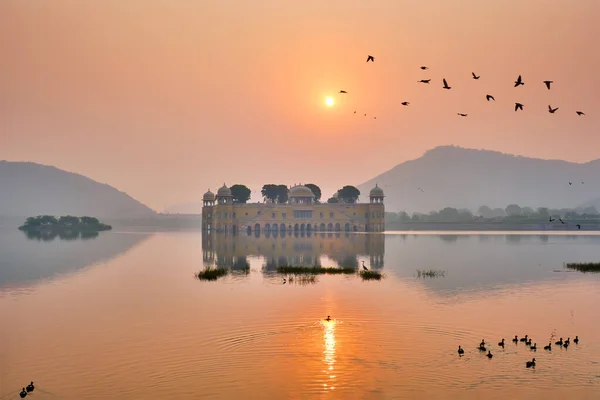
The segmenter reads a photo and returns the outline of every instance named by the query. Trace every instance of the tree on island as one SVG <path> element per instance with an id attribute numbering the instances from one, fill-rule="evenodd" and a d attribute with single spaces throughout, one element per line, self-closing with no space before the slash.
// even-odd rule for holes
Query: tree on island
<path id="1" fill-rule="evenodd" d="M 84 216 L 80 218 L 81 223 L 85 225 L 99 225 L 100 223 L 98 219 L 94 217 L 92 217 Z"/>
<path id="2" fill-rule="evenodd" d="M 339 203 L 339 199 L 336 197 L 330 197 L 327 201 L 327 203 L 333 204 L 338 203 Z"/>
<path id="3" fill-rule="evenodd" d="M 54 225 L 58 223 L 58 221 L 54 216 L 46 215 L 33 217 L 28 217 L 26 220 L 25 224 L 23 226 L 28 227 L 35 228 L 33 227 L 49 226 Z"/>
<path id="4" fill-rule="evenodd" d="M 70 226 L 79 224 L 81 222 L 79 217 L 71 216 L 61 216 L 58 220 L 58 224 L 65 226 Z"/>
<path id="5" fill-rule="evenodd" d="M 245 204 L 250 199 L 251 195 L 251 190 L 244 185 L 240 184 L 235 184 L 230 187 L 230 189 L 234 203 Z"/>
<path id="6" fill-rule="evenodd" d="M 25 231 L 97 231 L 110 230 L 111 226 L 100 223 L 98 219 L 94 217 L 82 216 L 84 217 L 63 216 L 58 219 L 55 216 L 43 215 L 42 216 L 28 217 L 23 225 L 18 229 Z"/>
<path id="7" fill-rule="evenodd" d="M 321 190 L 317 185 L 310 183 L 312 184 L 306 184 L 305 186 L 309 188 L 311 190 L 315 197 L 315 201 L 318 202 L 320 201 L 322 194 Z"/>
<path id="8" fill-rule="evenodd" d="M 347 203 L 356 203 L 360 195 L 360 192 L 356 187 L 347 185 L 348 186 L 345 186 L 337 192 L 337 198 L 342 201 L 340 202 Z"/>

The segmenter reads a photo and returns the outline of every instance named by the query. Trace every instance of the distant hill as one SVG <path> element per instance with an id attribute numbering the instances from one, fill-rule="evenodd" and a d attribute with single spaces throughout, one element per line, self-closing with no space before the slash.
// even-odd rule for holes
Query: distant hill
<path id="1" fill-rule="evenodd" d="M 130 218 L 155 216 L 155 211 L 122 192 L 108 185 L 97 182 L 81 175 L 61 170 L 54 167 L 28 162 L 14 162 L 0 161 L 0 216 L 15 217 L 24 217 L 45 214 L 60 216 L 61 215 L 90 216 L 101 218 Z"/>
<path id="2" fill-rule="evenodd" d="M 600 196 L 600 159 L 581 164 L 558 160 L 548 160 L 531 158 L 506 154 L 494 151 L 469 149 L 452 146 L 441 146 L 428 151 L 420 158 L 402 163 L 393 168 L 358 186 L 363 201 L 376 183 L 384 190 L 387 211 L 427 212 L 445 207 L 466 208 L 476 211 L 482 205 L 503 208 L 510 204 L 515 203 L 521 206 L 559 208 L 574 208 Z"/>
<path id="3" fill-rule="evenodd" d="M 200 198 L 198 202 L 185 203 L 173 205 L 167 208 L 163 211 L 164 213 L 175 214 L 185 214 L 189 215 L 196 214 L 201 214 L 203 204 Z"/>

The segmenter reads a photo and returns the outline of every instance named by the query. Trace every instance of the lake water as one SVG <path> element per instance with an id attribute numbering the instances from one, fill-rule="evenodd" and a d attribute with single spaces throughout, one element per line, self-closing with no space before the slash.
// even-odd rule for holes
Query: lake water
<path id="1" fill-rule="evenodd" d="M 600 398 L 600 275 L 564 271 L 564 261 L 600 261 L 600 234 L 454 233 L 321 234 L 308 236 L 223 236 L 186 232 L 152 233 L 106 231 L 95 238 L 46 241 L 28 238 L 20 232 L 1 230 L 0 239 L 0 400 L 17 399 L 20 388 L 33 380 L 36 385 L 35 399 L 186 399 L 209 398 L 256 399 L 352 398 L 393 399 L 529 399 Z M 314 283 L 286 282 L 274 270 L 278 264 L 338 266 L 360 266 L 364 263 L 386 275 L 382 281 L 363 281 L 357 276 L 319 276 Z M 235 269 L 230 275 L 215 282 L 200 281 L 193 275 L 208 265 L 220 265 Z M 580 343 L 546 352 L 541 347 L 561 337 L 574 339 L 578 334 Z M 537 353 L 510 339 L 527 334 L 538 344 Z M 417 278 L 416 270 L 445 270 L 444 277 Z M 482 338 L 491 344 L 492 360 L 476 349 Z M 526 369 L 524 364 L 534 356 L 537 361 L 536 369 Z M 465 357 L 457 357 L 458 344 L 465 349 Z M 507 342 L 504 350 L 495 345 L 504 337 Z M 250 272 L 236 268 L 249 262 Z M 322 321 L 329 314 L 334 321 Z"/>

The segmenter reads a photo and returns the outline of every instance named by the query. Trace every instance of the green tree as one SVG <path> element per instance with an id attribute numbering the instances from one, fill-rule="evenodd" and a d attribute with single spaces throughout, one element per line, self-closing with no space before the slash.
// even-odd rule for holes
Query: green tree
<path id="1" fill-rule="evenodd" d="M 271 200 L 269 201 L 274 202 L 277 200 L 278 196 L 278 185 L 272 184 L 265 184 L 261 190 L 261 194 L 265 200 Z"/>
<path id="2" fill-rule="evenodd" d="M 339 199 L 336 197 L 330 197 L 327 201 L 327 203 L 333 204 L 338 203 L 339 203 Z"/>
<path id="3" fill-rule="evenodd" d="M 345 203 L 356 203 L 360 195 L 360 192 L 356 187 L 347 185 L 338 191 L 338 199 Z"/>
<path id="4" fill-rule="evenodd" d="M 80 218 L 81 223 L 85 225 L 99 225 L 100 223 L 98 219 L 94 217 L 92 217 L 84 216 Z"/>
<path id="5" fill-rule="evenodd" d="M 279 204 L 283 204 L 287 202 L 289 197 L 289 190 L 287 186 L 285 185 L 277 185 L 276 187 L 277 197 L 277 201 Z"/>
<path id="6" fill-rule="evenodd" d="M 478 215 L 479 215 L 484 218 L 492 218 L 493 215 L 492 210 L 491 208 L 485 205 L 483 205 L 479 207 L 478 211 Z"/>
<path id="7" fill-rule="evenodd" d="M 550 216 L 548 209 L 549 208 L 543 207 L 539 207 L 537 210 L 538 215 L 543 219 L 548 219 Z"/>
<path id="8" fill-rule="evenodd" d="M 506 214 L 510 217 L 513 216 L 519 216 L 522 214 L 522 210 L 520 206 L 516 204 L 509 204 L 505 209 Z"/>
<path id="9" fill-rule="evenodd" d="M 521 210 L 521 214 L 525 216 L 530 216 L 536 212 L 530 207 L 523 207 Z"/>
<path id="10" fill-rule="evenodd" d="M 230 187 L 231 192 L 234 204 L 235 203 L 245 204 L 250 198 L 251 194 L 251 190 L 247 187 L 245 185 L 239 184 L 235 184 Z"/>
<path id="11" fill-rule="evenodd" d="M 44 216 L 38 217 L 41 221 L 41 225 L 55 225 L 59 222 L 58 221 L 55 216 L 45 215 Z"/>
<path id="12" fill-rule="evenodd" d="M 493 218 L 504 217 L 506 216 L 506 213 L 504 209 L 500 208 L 496 208 L 492 210 L 492 216 Z"/>
<path id="13" fill-rule="evenodd" d="M 447 207 L 439 211 L 438 217 L 439 221 L 448 222 L 456 222 L 460 220 L 460 215 L 457 209 L 455 208 Z"/>
<path id="14" fill-rule="evenodd" d="M 28 217 L 25 222 L 24 226 L 29 227 L 36 227 L 41 225 L 41 216 L 36 216 L 38 217 Z"/>
<path id="15" fill-rule="evenodd" d="M 65 226 L 70 226 L 77 225 L 81 222 L 79 217 L 71 216 L 61 216 L 58 221 L 58 224 Z"/>
<path id="16" fill-rule="evenodd" d="M 309 188 L 313 193 L 315 197 L 316 202 L 319 202 L 321 198 L 322 194 L 321 190 L 317 185 L 310 183 L 312 184 L 306 184 L 305 186 Z"/>
<path id="17" fill-rule="evenodd" d="M 405 211 L 400 211 L 402 212 L 397 213 L 397 218 L 399 221 L 400 222 L 405 222 L 410 221 L 411 218 L 410 217 Z"/>

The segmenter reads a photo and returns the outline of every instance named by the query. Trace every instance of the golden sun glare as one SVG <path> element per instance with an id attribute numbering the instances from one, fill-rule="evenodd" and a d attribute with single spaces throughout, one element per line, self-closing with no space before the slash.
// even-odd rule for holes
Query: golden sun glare
<path id="1" fill-rule="evenodd" d="M 326 97 L 325 98 L 325 103 L 327 107 L 332 107 L 335 103 L 334 97 L 328 96 Z"/>

